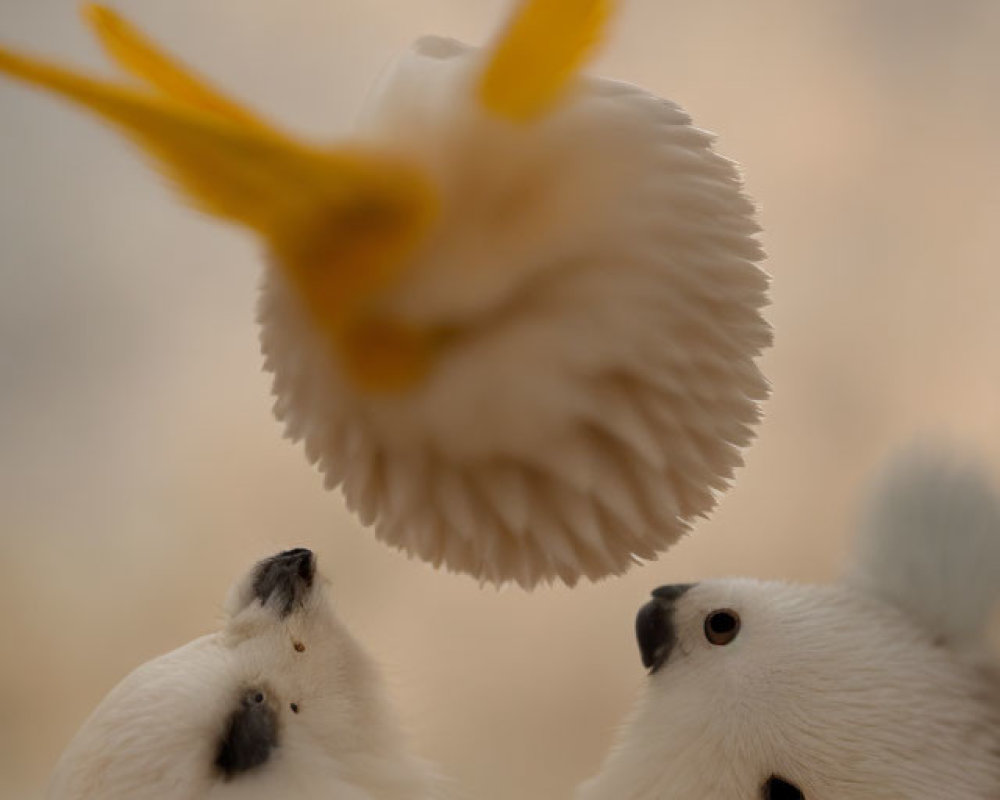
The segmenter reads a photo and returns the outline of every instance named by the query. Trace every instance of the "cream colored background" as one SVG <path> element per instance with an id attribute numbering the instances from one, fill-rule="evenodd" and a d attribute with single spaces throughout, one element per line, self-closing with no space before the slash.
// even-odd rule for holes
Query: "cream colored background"
<path id="1" fill-rule="evenodd" d="M 887 448 L 920 430 L 946 431 L 1000 461 L 1000 14 L 995 0 L 705 1 L 630 0 L 601 67 L 607 73 L 646 85 L 683 103 L 703 126 L 721 132 L 720 148 L 744 164 L 750 189 L 761 204 L 774 287 L 777 345 L 765 360 L 775 390 L 758 443 L 717 514 L 661 561 L 599 586 L 498 592 L 410 561 L 378 545 L 348 517 L 272 421 L 251 318 L 260 265 L 252 241 L 181 208 L 119 138 L 63 105 L 0 81 L 0 796 L 37 798 L 53 760 L 89 710 L 130 668 L 213 627 L 227 586 L 254 558 L 299 543 L 317 549 L 343 616 L 385 666 L 420 752 L 441 764 L 474 799 L 556 800 L 595 768 L 643 676 L 631 636 L 632 615 L 651 588 L 664 582 L 733 574 L 821 581 L 834 576 L 845 554 L 858 485 Z M 501 0 L 118 0 L 117 6 L 221 83 L 300 131 L 327 136 L 345 130 L 369 80 L 394 52 L 425 31 L 482 42 L 507 4 Z M 0 0 L 0 41 L 104 68 L 69 0 Z"/>

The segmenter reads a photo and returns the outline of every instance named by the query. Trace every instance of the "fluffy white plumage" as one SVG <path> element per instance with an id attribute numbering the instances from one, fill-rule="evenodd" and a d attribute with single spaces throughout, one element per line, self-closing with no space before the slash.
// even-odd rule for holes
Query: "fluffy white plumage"
<path id="1" fill-rule="evenodd" d="M 828 588 L 741 580 L 708 581 L 662 595 L 641 611 L 637 629 L 652 676 L 602 771 L 578 791 L 578 800 L 796 800 L 994 800 L 1000 796 L 1000 670 L 983 643 L 983 623 L 1000 598 L 1000 503 L 980 474 L 923 453 L 900 460 L 881 489 L 850 578 Z M 709 616 L 721 609 L 736 611 L 741 621 L 736 637 L 723 646 L 709 642 Z"/>
<path id="2" fill-rule="evenodd" d="M 768 388 L 755 360 L 772 336 L 760 312 L 768 300 L 754 213 L 734 164 L 714 153 L 711 139 L 677 106 L 633 86 L 578 74 L 608 27 L 614 0 L 520 0 L 505 31 L 483 51 L 445 38 L 420 39 L 379 82 L 350 144 L 331 147 L 301 143 L 204 83 L 107 8 L 89 7 L 87 17 L 108 54 L 131 80 L 105 82 L 39 59 L 0 49 L 0 70 L 89 108 L 136 140 L 199 208 L 260 235 L 270 256 L 259 309 L 266 366 L 274 375 L 275 410 L 287 430 L 380 539 L 433 563 L 496 583 L 599 579 L 658 556 L 714 504 L 740 462 Z"/>
<path id="3" fill-rule="evenodd" d="M 861 589 L 902 608 L 927 627 L 947 635 L 949 640 L 960 646 L 974 646 L 983 640 L 1000 596 L 1000 504 L 980 465 L 954 458 L 948 458 L 924 444 L 904 452 L 891 461 L 876 483 L 867 507 L 848 579 Z M 900 557 L 912 551 L 916 557 Z"/>
<path id="4" fill-rule="evenodd" d="M 278 270 L 267 273 L 260 307 L 261 339 L 288 437 L 303 440 L 308 454 L 379 538 L 431 562 L 494 582 L 515 581 L 525 587 L 557 577 L 568 583 L 624 572 L 637 559 L 651 559 L 679 538 L 694 517 L 710 511 L 738 465 L 768 388 L 754 360 L 772 337 L 759 311 L 768 301 L 753 206 L 743 194 L 737 168 L 712 150 L 712 136 L 696 128 L 679 107 L 628 84 L 594 78 L 582 80 L 568 101 L 531 126 L 514 126 L 471 105 L 471 84 L 482 67 L 482 52 L 450 40 L 431 38 L 420 40 L 377 86 L 358 136 L 420 164 L 441 192 L 442 220 L 405 279 L 383 302 L 392 315 L 413 324 L 447 325 L 461 332 L 421 382 L 399 393 L 373 394 L 351 384 Z"/>
<path id="5" fill-rule="evenodd" d="M 306 579 L 312 557 L 307 551 L 291 551 L 259 563 L 231 592 L 224 628 L 142 665 L 115 687 L 88 719 L 64 753 L 54 771 L 48 796 L 53 800 L 223 800 L 428 800 L 439 797 L 439 782 L 429 769 L 408 753 L 373 662 L 335 616 L 318 576 Z M 268 577 L 261 571 L 278 569 Z"/>

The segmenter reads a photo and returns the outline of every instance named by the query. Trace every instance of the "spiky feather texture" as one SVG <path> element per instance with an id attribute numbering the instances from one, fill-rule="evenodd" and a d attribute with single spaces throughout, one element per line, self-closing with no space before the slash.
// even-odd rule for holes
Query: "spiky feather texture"
<path id="1" fill-rule="evenodd" d="M 737 466 L 768 389 L 754 359 L 771 339 L 761 313 L 767 289 L 753 212 L 733 164 L 713 153 L 711 138 L 673 104 L 628 85 L 578 75 L 606 33 L 615 0 L 520 0 L 505 32 L 482 52 L 439 37 L 421 40 L 378 87 L 353 144 L 320 147 L 295 140 L 211 86 L 109 9 L 89 6 L 87 18 L 108 54 L 130 81 L 98 79 L 48 61 L 0 48 L 0 71 L 75 103 L 120 129 L 150 155 L 187 201 L 260 237 L 271 259 L 261 301 L 262 343 L 286 427 L 379 537 L 426 560 L 496 582 L 597 579 L 658 555 L 713 505 Z"/>
<path id="2" fill-rule="evenodd" d="M 386 313 L 411 324 L 443 326 L 455 333 L 424 380 L 402 393 L 360 392 L 345 376 L 277 269 L 264 279 L 259 316 L 267 370 L 273 371 L 276 408 L 290 438 L 304 441 L 308 455 L 379 538 L 425 560 L 496 583 L 514 581 L 525 587 L 558 578 L 569 584 L 623 572 L 639 559 L 653 559 L 686 531 L 692 518 L 709 512 L 740 462 L 768 388 L 754 359 L 772 340 L 762 315 L 769 278 L 759 269 L 758 227 L 735 165 L 713 152 L 712 139 L 675 105 L 628 84 L 583 78 L 556 111 L 526 127 L 495 118 L 465 100 L 481 67 L 482 53 L 449 39 L 422 39 L 378 85 L 357 134 L 421 166 L 440 191 L 442 221 L 398 288 L 383 300 Z"/>
<path id="3" fill-rule="evenodd" d="M 719 579 L 696 584 L 678 599 L 671 611 L 677 640 L 665 664 L 652 674 L 600 773 L 578 791 L 577 800 L 767 800 L 766 783 L 773 775 L 798 788 L 805 800 L 994 800 L 1000 796 L 1000 676 L 995 657 L 986 657 L 982 641 L 956 640 L 948 633 L 973 634 L 958 617 L 969 605 L 960 597 L 966 590 L 981 601 L 996 596 L 1000 565 L 976 563 L 995 557 L 1000 528 L 985 510 L 993 505 L 981 476 L 941 467 L 940 461 L 897 463 L 878 498 L 876 521 L 865 532 L 861 571 L 871 581 L 844 581 L 827 587 Z M 705 638 L 705 619 L 715 609 L 734 609 L 743 621 L 738 636 L 727 646 L 714 646 Z M 929 607 L 938 602 L 953 610 L 928 617 Z M 974 608 L 975 633 L 981 638 L 983 613 Z"/>

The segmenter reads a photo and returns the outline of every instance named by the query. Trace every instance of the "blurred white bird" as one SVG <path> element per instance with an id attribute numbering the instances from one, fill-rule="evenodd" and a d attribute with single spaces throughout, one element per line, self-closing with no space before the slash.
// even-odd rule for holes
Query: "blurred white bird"
<path id="1" fill-rule="evenodd" d="M 1000 597 L 1000 502 L 981 472 L 927 451 L 907 453 L 888 471 L 865 527 L 853 568 L 841 583 L 826 587 L 727 579 L 658 588 L 637 616 L 636 629 L 644 665 L 652 671 L 646 688 L 600 773 L 578 791 L 577 800 L 979 800 L 1000 799 L 1000 667 L 986 645 L 987 629 Z"/>
<path id="2" fill-rule="evenodd" d="M 0 51 L 0 70 L 76 101 L 121 128 L 174 180 L 185 197 L 208 212 L 251 229 L 263 239 L 269 257 L 258 314 L 267 369 L 274 373 L 275 413 L 350 506 L 379 538 L 423 559 L 494 582 L 598 579 L 658 555 L 713 506 L 739 464 L 768 388 L 754 360 L 772 339 L 761 313 L 768 287 L 753 212 L 735 165 L 712 151 L 712 136 L 696 127 L 679 107 L 631 85 L 579 75 L 613 16 L 614 0 L 523 0 L 494 44 L 481 50 L 435 36 L 419 40 L 379 82 L 350 142 L 333 148 L 300 143 L 195 78 L 109 10 L 92 6 L 87 16 L 111 57 L 134 81 L 110 83 L 8 51 Z"/>
<path id="3" fill-rule="evenodd" d="M 258 563 L 230 593 L 224 628 L 140 666 L 113 689 L 92 714 L 62 756 L 54 772 L 48 796 L 52 800 L 327 800 L 429 800 L 440 797 L 441 782 L 426 765 L 408 754 L 373 663 L 335 616 L 315 569 L 315 557 L 307 550 L 296 548 Z"/>

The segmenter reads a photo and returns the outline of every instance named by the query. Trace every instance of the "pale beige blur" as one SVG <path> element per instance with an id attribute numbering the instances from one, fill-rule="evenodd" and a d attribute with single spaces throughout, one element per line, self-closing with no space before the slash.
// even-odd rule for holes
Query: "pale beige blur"
<path id="1" fill-rule="evenodd" d="M 991 0 L 947 4 L 936 0 L 712 2 L 631 0 L 600 69 L 677 99 L 720 138 L 721 151 L 741 161 L 765 223 L 778 343 L 764 363 L 775 389 L 758 442 L 717 513 L 665 558 L 622 579 L 572 590 L 496 591 L 407 560 L 377 544 L 350 519 L 274 423 L 256 344 L 252 307 L 261 266 L 250 240 L 184 210 L 120 140 L 80 113 L 8 83 L 0 83 L 0 376 L 0 797 L 38 798 L 54 760 L 89 710 L 132 667 L 213 627 L 228 585 L 250 561 L 284 546 L 316 548 L 344 619 L 385 666 L 420 753 L 440 763 L 472 799 L 559 800 L 596 767 L 642 676 L 630 624 L 647 591 L 662 582 L 736 574 L 821 581 L 835 574 L 847 549 L 858 486 L 887 449 L 918 431 L 947 432 L 1000 465 L 1000 52 L 1000 6 Z M 507 4 L 500 0 L 121 0 L 119 9 L 257 108 L 314 137 L 343 132 L 381 65 L 417 34 L 433 32 L 481 42 Z M 0 0 L 0 37 L 5 43 L 104 68 L 69 0 Z"/>

